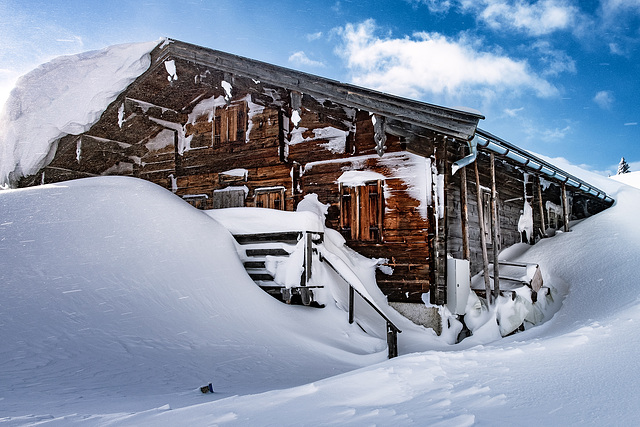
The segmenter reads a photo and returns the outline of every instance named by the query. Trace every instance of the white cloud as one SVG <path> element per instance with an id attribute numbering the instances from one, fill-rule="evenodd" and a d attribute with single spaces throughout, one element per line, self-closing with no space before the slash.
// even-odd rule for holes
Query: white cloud
<path id="1" fill-rule="evenodd" d="M 338 54 L 344 57 L 351 72 L 353 82 L 360 85 L 409 97 L 418 98 L 426 94 L 443 95 L 449 97 L 476 95 L 486 100 L 494 98 L 498 95 L 516 94 L 521 91 L 530 91 L 541 97 L 555 96 L 559 92 L 553 85 L 533 72 L 526 60 L 517 60 L 501 54 L 480 50 L 481 43 L 462 37 L 451 39 L 437 33 L 416 33 L 411 37 L 398 38 L 378 37 L 375 33 L 377 28 L 373 19 L 357 24 L 349 24 L 338 30 L 343 42 Z"/>
<path id="2" fill-rule="evenodd" d="M 624 12 L 640 12 L 640 0 L 601 0 L 601 9 L 603 14 L 605 18 L 612 18 L 617 15 Z"/>
<path id="3" fill-rule="evenodd" d="M 624 123 L 624 126 L 637 126 L 638 124 L 638 122 L 627 122 L 629 123 Z"/>
<path id="4" fill-rule="evenodd" d="M 532 3 L 520 0 L 459 0 L 462 10 L 475 12 L 479 20 L 483 21 L 493 29 L 503 31 L 507 29 L 516 30 L 534 36 L 546 35 L 556 31 L 573 30 L 576 26 L 582 15 L 579 9 L 567 0 L 540 0 Z"/>
<path id="5" fill-rule="evenodd" d="M 614 97 L 612 92 L 608 91 L 598 91 L 594 97 L 593 100 L 600 108 L 605 109 L 611 109 L 614 101 Z"/>
<path id="6" fill-rule="evenodd" d="M 305 53 L 304 51 L 299 51 L 292 54 L 288 59 L 288 61 L 296 65 L 302 66 L 319 67 L 324 67 L 325 65 L 324 63 L 310 59 Z"/>
<path id="7" fill-rule="evenodd" d="M 564 72 L 574 74 L 577 72 L 575 62 L 566 52 L 551 48 L 550 42 L 544 41 L 540 41 L 533 44 L 532 47 L 538 52 L 544 71 L 541 73 L 546 76 L 554 76 Z"/>
<path id="8" fill-rule="evenodd" d="M 566 126 L 565 128 L 559 129 L 560 128 L 542 130 L 540 134 L 541 139 L 545 141 L 555 141 L 563 138 L 572 130 L 571 126 Z"/>
<path id="9" fill-rule="evenodd" d="M 517 116 L 519 112 L 524 110 L 524 107 L 519 107 L 521 108 L 509 109 L 505 109 L 503 110 L 506 116 L 512 117 L 516 117 Z"/>
<path id="10" fill-rule="evenodd" d="M 318 40 L 323 37 L 323 32 L 317 32 L 315 33 L 307 34 L 306 38 L 307 38 L 308 41 L 313 41 Z"/>
<path id="11" fill-rule="evenodd" d="M 416 5 L 424 5 L 428 8 L 431 13 L 441 13 L 448 12 L 452 6 L 452 1 L 448 0 L 406 0 L 411 4 Z"/>

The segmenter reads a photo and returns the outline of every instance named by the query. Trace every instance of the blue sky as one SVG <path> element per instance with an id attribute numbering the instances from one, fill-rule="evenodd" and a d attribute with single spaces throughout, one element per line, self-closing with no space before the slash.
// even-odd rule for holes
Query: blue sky
<path id="1" fill-rule="evenodd" d="M 542 0 L 538 1 L 490 0 L 297 1 L 205 0 L 195 1 L 159 0 L 121 1 L 66 0 L 62 1 L 0 0 L 0 102 L 4 100 L 18 76 L 55 56 L 102 48 L 113 44 L 152 40 L 168 37 L 435 104 L 478 109 L 487 117 L 479 126 L 528 150 L 552 157 L 564 157 L 572 163 L 600 173 L 614 173 L 622 155 L 635 171 L 640 171 L 640 0 Z"/>

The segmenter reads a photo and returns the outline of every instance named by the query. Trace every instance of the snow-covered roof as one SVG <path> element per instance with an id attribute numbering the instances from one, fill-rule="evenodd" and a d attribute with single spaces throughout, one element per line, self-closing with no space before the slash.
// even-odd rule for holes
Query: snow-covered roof
<path id="1" fill-rule="evenodd" d="M 150 53 L 160 42 L 151 42 L 117 45 L 94 51 L 58 57 L 40 66 L 19 79 L 0 114 L 0 186 L 36 172 L 50 161 L 57 141 L 67 134 L 77 135 L 86 131 L 97 121 L 111 102 L 151 65 Z"/>

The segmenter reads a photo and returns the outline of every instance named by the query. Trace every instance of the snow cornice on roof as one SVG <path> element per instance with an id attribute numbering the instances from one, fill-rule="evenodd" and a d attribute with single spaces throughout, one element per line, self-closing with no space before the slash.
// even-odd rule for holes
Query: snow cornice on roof
<path id="1" fill-rule="evenodd" d="M 152 52 L 152 69 L 160 65 L 167 59 L 180 59 L 211 67 L 228 73 L 258 80 L 264 83 L 276 85 L 295 91 L 308 94 L 365 110 L 375 114 L 399 120 L 456 138 L 469 141 L 475 133 L 478 123 L 484 116 L 476 112 L 448 108 L 387 94 L 267 63 L 171 39 L 167 39 Z"/>

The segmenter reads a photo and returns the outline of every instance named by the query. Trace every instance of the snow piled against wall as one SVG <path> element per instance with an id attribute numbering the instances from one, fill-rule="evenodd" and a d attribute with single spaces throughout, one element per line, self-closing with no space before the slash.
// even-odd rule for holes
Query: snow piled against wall
<path id="1" fill-rule="evenodd" d="M 150 66 L 150 52 L 160 41 L 118 45 L 99 50 L 59 57 L 42 65 L 19 79 L 0 115 L 0 185 L 7 185 L 25 176 L 35 173 L 51 160 L 58 140 L 68 134 L 79 134 L 86 131 L 97 121 L 111 102 Z"/>

